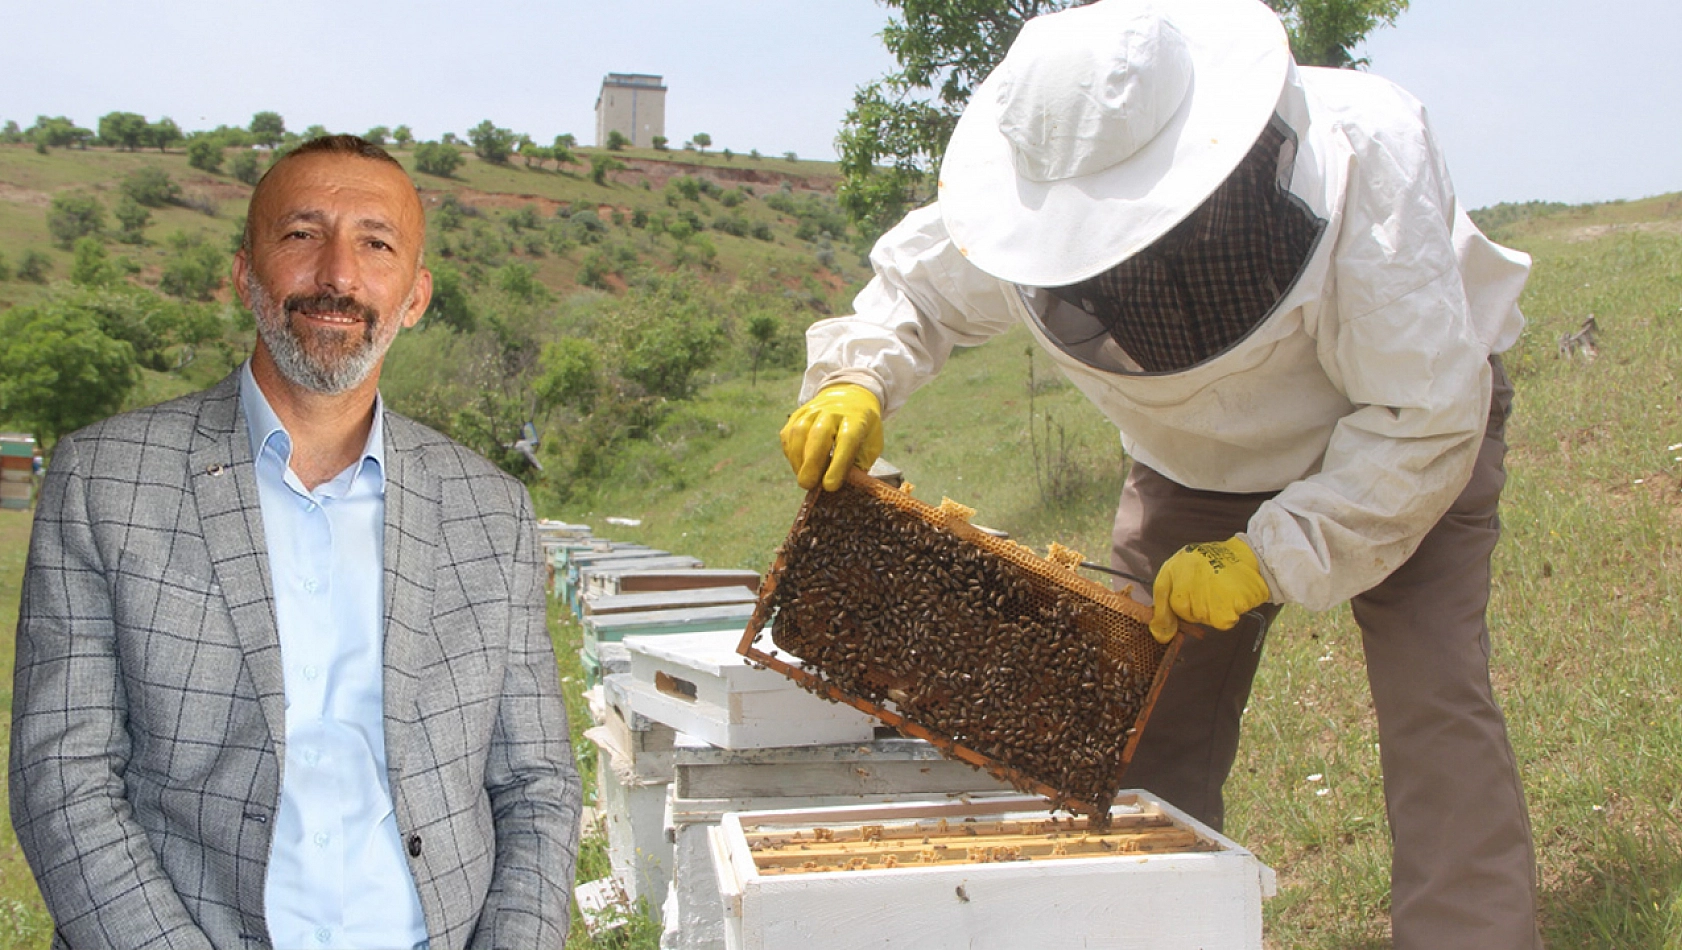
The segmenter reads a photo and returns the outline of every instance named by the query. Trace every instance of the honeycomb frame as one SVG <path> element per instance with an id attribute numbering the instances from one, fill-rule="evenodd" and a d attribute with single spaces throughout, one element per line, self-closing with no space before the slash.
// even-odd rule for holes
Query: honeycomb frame
<path id="1" fill-rule="evenodd" d="M 811 491 L 761 584 L 759 599 L 737 650 L 749 661 L 776 670 L 816 694 L 855 707 L 908 736 L 929 741 L 945 755 L 986 770 L 1021 791 L 1044 796 L 1054 806 L 1103 821 L 1182 643 L 1182 636 L 1160 645 L 1148 630 L 1153 609 L 1130 596 L 1131 586 L 1117 592 L 1075 573 L 1081 556 L 1055 544 L 1044 559 L 1020 544 L 993 536 L 969 523 L 973 510 L 947 500 L 935 508 L 854 468 L 840 492 Z M 1041 605 L 1037 625 L 1057 622 L 1050 635 L 1085 664 L 1086 687 L 1115 682 L 1137 712 L 1103 733 L 1102 762 L 1114 761 L 1113 770 L 1090 764 L 1083 784 L 1053 770 L 1051 763 L 1096 755 L 1090 741 L 1068 736 L 1070 723 L 1053 724 L 1050 750 L 1037 758 L 1003 746 L 1001 736 L 1022 739 L 1034 722 L 1011 723 L 1009 704 L 994 703 L 987 711 L 997 725 L 984 735 L 943 727 L 935 699 L 921 704 L 917 698 L 940 692 L 923 684 L 940 671 L 908 669 L 904 661 L 856 664 L 849 670 L 832 658 L 838 651 L 859 652 L 842 639 L 858 633 L 856 620 L 837 608 L 828 622 L 811 622 L 810 598 L 835 598 L 851 582 L 850 594 L 886 581 L 883 571 L 851 570 L 846 578 L 821 575 L 832 587 L 807 590 L 808 571 L 831 572 L 802 550 L 817 551 L 818 530 L 829 530 L 837 506 L 861 503 L 898 526 L 882 546 L 884 556 L 921 550 L 922 560 L 905 567 L 952 587 L 956 564 L 983 564 L 993 583 L 984 593 L 971 577 L 963 595 L 970 600 L 1009 606 L 1001 587 Z M 777 640 L 788 631 L 774 622 L 782 612 L 804 617 L 799 637 L 828 636 L 828 641 L 801 640 L 809 652 L 797 667 L 756 642 L 769 626 L 774 646 L 800 656 Z M 926 621 L 928 597 L 897 600 L 877 598 L 867 624 L 907 625 Z M 947 628 L 936 630 L 977 662 L 996 658 L 987 650 L 1011 645 L 996 624 L 979 633 Z M 1083 685 L 1049 662 L 1022 671 L 1019 680 L 1047 685 L 1032 696 L 1064 696 Z M 1017 676 L 1009 664 L 1023 660 L 1020 648 L 1002 662 L 973 668 Z M 1023 641 L 1033 624 L 1021 616 L 1007 626 Z M 917 620 L 906 613 L 914 608 L 926 611 Z M 973 610 L 961 602 L 948 610 Z M 1055 747 L 1066 736 L 1068 748 Z"/>

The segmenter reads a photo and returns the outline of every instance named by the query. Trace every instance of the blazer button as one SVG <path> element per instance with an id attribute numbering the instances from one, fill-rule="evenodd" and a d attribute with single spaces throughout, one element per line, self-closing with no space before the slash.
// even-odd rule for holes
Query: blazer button
<path id="1" fill-rule="evenodd" d="M 418 834 L 413 834 L 408 838 L 407 845 L 408 854 L 412 857 L 418 857 L 421 855 L 423 846 L 422 839 Z"/>

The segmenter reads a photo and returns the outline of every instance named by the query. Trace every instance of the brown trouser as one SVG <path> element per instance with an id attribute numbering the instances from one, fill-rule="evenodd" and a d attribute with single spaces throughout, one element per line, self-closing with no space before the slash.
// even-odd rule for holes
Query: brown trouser
<path id="1" fill-rule="evenodd" d="M 1492 359 L 1495 391 L 1486 432 L 1471 481 L 1410 559 L 1377 586 L 1352 599 L 1353 614 L 1362 631 L 1368 676 L 1379 727 L 1382 768 L 1392 840 L 1392 933 L 1397 950 L 1532 950 L 1537 947 L 1535 858 L 1517 766 L 1489 680 L 1489 637 L 1484 615 L 1490 592 L 1490 557 L 1499 535 L 1497 504 L 1504 481 L 1504 425 L 1512 394 L 1498 359 Z M 1185 642 L 1125 778 L 1125 784 L 1150 790 L 1218 829 L 1225 816 L 1221 789 L 1237 752 L 1240 722 L 1257 668 L 1266 625 L 1248 617 L 1233 630 Z M 1122 493 L 1114 530 L 1112 560 L 1119 569 L 1150 578 L 1168 556 L 1187 543 L 1227 538 L 1242 530 L 1268 494 L 1226 494 L 1187 489 L 1135 461 Z M 1279 608 L 1272 605 L 1262 611 L 1269 623 Z"/>

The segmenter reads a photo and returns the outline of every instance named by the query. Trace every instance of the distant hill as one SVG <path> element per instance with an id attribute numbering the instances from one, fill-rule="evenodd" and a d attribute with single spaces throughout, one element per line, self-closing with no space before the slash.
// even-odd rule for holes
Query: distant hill
<path id="1" fill-rule="evenodd" d="M 522 261 L 533 265 L 538 281 L 561 295 L 576 289 L 585 260 L 596 245 L 609 244 L 624 264 L 620 244 L 646 266 L 668 270 L 686 265 L 690 256 L 673 254 L 679 244 L 668 226 L 680 220 L 713 247 L 707 270 L 712 282 L 727 283 L 746 269 L 775 268 L 788 284 L 816 296 L 823 309 L 834 305 L 836 293 L 865 275 L 833 196 L 839 178 L 833 163 L 682 151 L 576 149 L 574 164 L 528 166 L 516 153 L 505 166 L 480 162 L 468 148 L 460 150 L 465 162 L 448 178 L 415 172 L 414 149 L 391 149 L 412 172 L 432 220 L 430 238 L 435 260 Z M 219 246 L 232 247 L 252 188 L 229 173 L 212 174 L 190 167 L 182 150 L 53 149 L 43 156 L 27 145 L 0 146 L 0 309 L 36 298 L 42 285 L 16 277 L 17 266 L 31 250 L 47 257 L 47 279 L 69 277 L 70 250 L 55 245 L 46 220 L 53 197 L 66 194 L 90 195 L 102 203 L 111 252 L 135 263 L 134 282 L 155 287 L 167 256 L 168 234 L 202 234 Z M 161 169 L 181 190 L 176 202 L 152 210 L 144 245 L 121 244 L 115 212 L 124 178 L 142 169 Z M 586 237 L 568 241 L 563 222 L 581 210 L 594 214 L 594 222 L 574 228 Z M 613 159 L 625 166 L 591 180 L 592 162 Z M 501 247 L 480 248 L 472 238 L 501 237 Z M 616 269 L 597 285 L 614 290 Z M 222 168 L 230 169 L 238 149 L 229 149 Z M 699 185 L 685 196 L 685 178 Z M 257 150 L 264 168 L 271 153 Z M 448 208 L 440 227 L 439 209 Z"/>

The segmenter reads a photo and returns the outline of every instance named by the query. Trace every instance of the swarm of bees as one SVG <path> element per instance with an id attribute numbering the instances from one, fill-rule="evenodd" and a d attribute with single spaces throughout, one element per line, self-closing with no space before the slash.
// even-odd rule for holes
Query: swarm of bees
<path id="1" fill-rule="evenodd" d="M 1163 654 L 1143 621 L 1081 592 L 1083 580 L 1009 543 L 963 535 L 931 521 L 931 508 L 889 489 L 867 490 L 861 476 L 834 492 L 815 493 L 781 550 L 755 622 L 769 619 L 775 646 L 799 657 L 814 692 L 834 691 L 889 709 L 944 741 L 978 752 L 997 775 L 1023 790 L 1052 796 L 1054 805 L 1104 819 L 1119 788 L 1125 749 L 1149 697 Z"/>

